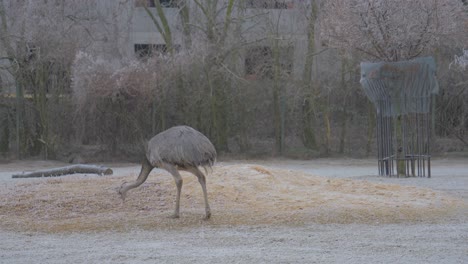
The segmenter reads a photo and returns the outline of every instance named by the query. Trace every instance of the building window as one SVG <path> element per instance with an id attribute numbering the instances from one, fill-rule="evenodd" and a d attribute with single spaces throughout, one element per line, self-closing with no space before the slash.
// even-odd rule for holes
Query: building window
<path id="1" fill-rule="evenodd" d="M 245 58 L 245 69 L 246 79 L 254 80 L 261 79 L 274 79 L 274 71 L 275 61 L 273 51 L 271 47 L 267 46 L 257 46 L 251 48 L 247 50 Z M 293 48 L 288 46 L 289 47 L 280 47 L 279 54 L 279 73 L 281 78 L 289 77 L 291 75 L 293 66 L 292 62 L 292 58 Z"/>
<path id="2" fill-rule="evenodd" d="M 294 7 L 294 4 L 293 0 L 247 0 L 246 3 L 246 8 L 254 8 L 273 9 L 290 9 Z"/>
<path id="3" fill-rule="evenodd" d="M 272 68 L 273 60 L 273 56 L 272 49 L 267 46 L 259 46 L 257 47 L 253 47 L 247 50 L 245 61 L 245 70 L 247 79 L 271 79 L 273 76 Z"/>
<path id="4" fill-rule="evenodd" d="M 180 7 L 179 2 L 180 1 L 174 0 L 159 0 L 162 7 L 167 8 L 178 8 Z"/>
<path id="5" fill-rule="evenodd" d="M 178 0 L 159 0 L 159 3 L 160 3 L 163 8 L 178 8 L 180 7 L 179 2 Z M 135 6 L 138 7 L 144 7 L 142 6 L 151 7 L 155 7 L 155 1 L 158 1 L 158 0 L 135 0 Z"/>
<path id="6" fill-rule="evenodd" d="M 135 0 L 135 6 L 138 7 L 145 7 L 143 6 L 150 7 L 155 7 L 155 0 Z"/>
<path id="7" fill-rule="evenodd" d="M 167 55 L 168 51 L 167 46 L 166 44 L 135 44 L 134 46 L 134 50 L 137 57 L 141 59 L 147 58 L 155 56 L 162 56 Z M 174 45 L 173 47 L 175 52 L 178 52 L 180 49 L 180 45 Z"/>
<path id="8" fill-rule="evenodd" d="M 151 57 L 152 55 L 152 51 L 153 45 L 149 44 L 135 44 L 134 46 L 134 50 L 137 57 L 140 58 Z"/>

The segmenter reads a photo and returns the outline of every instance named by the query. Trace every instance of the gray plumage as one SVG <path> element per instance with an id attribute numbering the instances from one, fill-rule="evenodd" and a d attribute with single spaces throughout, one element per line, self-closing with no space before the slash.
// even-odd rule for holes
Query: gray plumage
<path id="1" fill-rule="evenodd" d="M 118 191 L 124 201 L 128 190 L 139 187 L 147 178 L 152 169 L 156 167 L 163 169 L 171 173 L 175 180 L 177 191 L 175 211 L 172 217 L 179 218 L 180 198 L 181 190 L 183 181 L 178 171 L 179 170 L 189 171 L 197 177 L 201 185 L 203 191 L 205 203 L 205 219 L 209 219 L 211 215 L 210 206 L 209 208 L 206 186 L 206 177 L 197 167 L 209 168 L 214 164 L 217 155 L 214 147 L 210 140 L 197 130 L 187 126 L 176 126 L 160 133 L 153 137 L 148 143 L 146 147 L 146 157 L 142 163 L 142 167 L 139 175 L 136 181 L 128 184 L 124 183 Z"/>
<path id="2" fill-rule="evenodd" d="M 152 138 L 149 142 L 146 152 L 146 156 L 151 165 L 159 168 L 158 164 L 165 163 L 176 165 L 180 168 L 197 167 L 211 167 L 214 163 L 217 155 L 214 147 L 208 138 L 198 131 L 188 126 L 176 126 L 162 132 Z"/>

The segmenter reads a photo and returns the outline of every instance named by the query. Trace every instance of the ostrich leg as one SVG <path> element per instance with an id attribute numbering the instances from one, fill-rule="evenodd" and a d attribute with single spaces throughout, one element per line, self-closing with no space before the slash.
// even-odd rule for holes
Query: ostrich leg
<path id="1" fill-rule="evenodd" d="M 177 169 L 175 166 L 167 163 L 163 163 L 161 167 L 162 168 L 169 172 L 174 178 L 176 185 L 177 189 L 176 200 L 175 210 L 173 216 L 172 214 L 171 218 L 179 218 L 180 201 L 181 191 L 183 183 L 183 182 L 182 178 Z"/>
<path id="2" fill-rule="evenodd" d="M 150 164 L 146 157 L 144 161 L 143 161 L 141 170 L 139 175 L 136 181 L 133 183 L 128 184 L 126 183 L 123 184 L 118 192 L 123 200 L 125 200 L 126 194 L 128 190 L 135 188 L 139 186 L 146 181 L 147 178 L 150 173 L 154 167 Z"/>
<path id="3" fill-rule="evenodd" d="M 205 220 L 208 220 L 211 216 L 211 212 L 208 201 L 206 183 L 206 178 L 204 174 L 196 167 L 192 167 L 186 170 L 190 172 L 193 174 L 197 177 L 200 184 L 202 188 L 204 196 L 205 206 L 205 210 L 206 214 L 205 216 Z"/>

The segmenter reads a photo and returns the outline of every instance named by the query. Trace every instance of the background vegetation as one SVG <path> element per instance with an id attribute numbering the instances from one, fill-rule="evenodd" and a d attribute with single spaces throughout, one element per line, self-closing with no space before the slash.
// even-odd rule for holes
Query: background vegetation
<path id="1" fill-rule="evenodd" d="M 468 90 L 466 62 L 468 15 L 465 3 L 457 0 L 423 1 L 334 0 L 326 1 L 223 1 L 211 0 L 173 1 L 176 18 L 171 17 L 164 5 L 154 0 L 154 7 L 148 5 L 152 1 L 18 1 L 0 0 L 0 153 L 5 157 L 22 158 L 36 156 L 74 161 L 79 153 L 84 159 L 139 158 L 141 154 L 141 143 L 161 131 L 175 125 L 186 124 L 200 130 L 210 138 L 221 154 L 243 156 L 284 156 L 302 158 L 336 155 L 359 157 L 372 155 L 375 144 L 375 111 L 360 88 L 359 61 L 394 61 L 429 55 L 437 59 L 440 93 L 435 99 L 434 153 L 467 150 L 468 110 Z M 129 41 L 135 12 L 146 12 L 155 32 L 163 37 L 164 46 L 155 47 L 144 54 L 128 54 L 121 44 Z M 286 24 L 288 8 L 296 8 L 296 19 Z M 284 35 L 283 25 L 289 25 L 290 32 Z M 262 6 L 273 2 L 282 2 L 277 6 Z M 293 21 L 303 21 L 296 26 Z"/>

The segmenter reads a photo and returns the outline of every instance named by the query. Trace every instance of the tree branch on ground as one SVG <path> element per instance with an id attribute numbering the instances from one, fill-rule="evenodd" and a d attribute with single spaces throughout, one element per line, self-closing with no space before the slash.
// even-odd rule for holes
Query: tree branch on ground
<path id="1" fill-rule="evenodd" d="M 16 174 L 12 175 L 12 178 L 27 178 L 48 177 L 54 177 L 66 175 L 77 174 L 91 174 L 108 175 L 112 175 L 113 171 L 111 168 L 107 167 L 92 165 L 80 164 L 76 164 L 78 165 L 73 165 L 64 167 L 35 171 L 26 173 L 24 172 L 21 174 Z"/>

